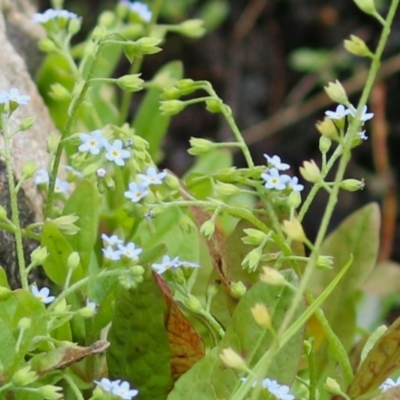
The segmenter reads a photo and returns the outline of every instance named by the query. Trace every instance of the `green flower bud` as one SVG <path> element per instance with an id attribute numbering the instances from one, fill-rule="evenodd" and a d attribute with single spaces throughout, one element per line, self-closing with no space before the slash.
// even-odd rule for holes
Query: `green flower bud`
<path id="1" fill-rule="evenodd" d="M 341 390 L 340 386 L 337 381 L 332 378 L 328 377 L 325 384 L 324 383 L 324 388 L 330 393 L 335 395 L 339 395 L 343 394 L 342 390 Z"/>
<path id="2" fill-rule="evenodd" d="M 173 281 L 177 284 L 182 285 L 184 285 L 186 280 L 183 272 L 180 268 L 176 269 L 173 269 L 170 271 L 172 276 Z"/>
<path id="3" fill-rule="evenodd" d="M 43 396 L 45 400 L 57 400 L 62 398 L 65 396 L 61 393 L 57 393 L 61 391 L 62 391 L 62 387 L 55 386 L 51 385 L 46 385 L 39 388 L 38 387 L 38 392 Z"/>
<path id="4" fill-rule="evenodd" d="M 258 246 L 259 245 L 264 241 L 267 236 L 265 233 L 257 229 L 249 228 L 245 229 L 244 228 L 244 232 L 247 236 L 243 237 L 241 240 L 246 244 Z"/>
<path id="5" fill-rule="evenodd" d="M 22 175 L 27 179 L 32 178 L 36 171 L 36 164 L 34 161 L 30 161 L 26 163 L 25 163 L 22 168 Z"/>
<path id="6" fill-rule="evenodd" d="M 169 173 L 168 173 L 164 180 L 164 182 L 167 186 L 169 188 L 173 190 L 179 190 L 181 186 L 179 179 L 175 176 Z"/>
<path id="7" fill-rule="evenodd" d="M 92 317 L 96 314 L 96 310 L 94 308 L 90 307 L 85 307 L 79 310 L 78 309 L 77 315 L 81 316 L 82 318 L 87 319 Z"/>
<path id="8" fill-rule="evenodd" d="M 78 253 L 77 252 L 73 252 L 68 256 L 67 263 L 67 267 L 68 269 L 75 270 L 78 266 L 80 262 L 80 257 Z"/>
<path id="9" fill-rule="evenodd" d="M 215 187 L 215 192 L 217 196 L 222 197 L 231 197 L 236 195 L 240 193 L 240 189 L 236 186 L 232 184 L 228 184 L 220 182 L 218 182 Z"/>
<path id="10" fill-rule="evenodd" d="M 186 106 L 186 102 L 179 100 L 167 100 L 161 102 L 160 110 L 162 114 L 163 115 L 168 116 L 172 116 L 177 114 L 183 110 Z"/>
<path id="11" fill-rule="evenodd" d="M 372 0 L 354 0 L 355 4 L 359 7 L 361 11 L 365 12 L 367 14 L 373 15 L 377 12 L 375 6 L 374 1 Z"/>
<path id="12" fill-rule="evenodd" d="M 301 196 L 300 192 L 296 191 L 293 190 L 290 194 L 287 200 L 287 205 L 292 209 L 296 209 L 300 206 L 301 202 Z"/>
<path id="13" fill-rule="evenodd" d="M 16 386 L 24 386 L 28 385 L 36 380 L 37 378 L 36 372 L 32 371 L 31 372 L 31 367 L 28 365 L 17 371 L 14 375 L 12 379 L 13 384 Z"/>
<path id="14" fill-rule="evenodd" d="M 197 314 L 201 312 L 202 308 L 200 301 L 195 297 L 191 295 L 190 296 L 189 298 L 183 300 L 183 302 L 187 309 L 192 312 Z"/>
<path id="15" fill-rule="evenodd" d="M 162 99 L 165 100 L 175 100 L 180 98 L 182 94 L 180 90 L 175 87 L 168 87 L 170 88 L 165 88 L 161 96 Z"/>
<path id="16" fill-rule="evenodd" d="M 206 108 L 209 112 L 214 113 L 218 113 L 222 112 L 222 108 L 224 104 L 223 104 L 222 100 L 213 98 L 209 99 L 208 99 L 204 102 L 206 102 Z"/>
<path id="17" fill-rule="evenodd" d="M 132 275 L 136 277 L 137 276 L 142 276 L 144 274 L 145 270 L 142 266 L 138 265 L 134 265 L 136 266 L 132 266 L 129 270 Z"/>
<path id="18" fill-rule="evenodd" d="M 215 224 L 213 220 L 211 219 L 206 221 L 201 225 L 200 229 L 200 233 L 208 239 L 210 239 L 213 234 L 215 230 Z"/>
<path id="19" fill-rule="evenodd" d="M 25 119 L 21 122 L 21 123 L 19 127 L 20 132 L 21 131 L 25 131 L 31 128 L 33 125 L 35 121 L 35 118 L 33 117 L 29 117 Z"/>
<path id="20" fill-rule="evenodd" d="M 1 286 L 0 287 L 0 301 L 4 301 L 8 300 L 11 296 L 13 292 L 8 288 Z"/>
<path id="21" fill-rule="evenodd" d="M 132 74 L 130 75 L 126 75 L 121 77 L 116 80 L 117 85 L 121 88 L 129 92 L 134 92 L 142 90 L 144 81 L 140 78 L 139 79 L 140 74 Z"/>
<path id="22" fill-rule="evenodd" d="M 182 95 L 187 95 L 193 93 L 196 89 L 196 83 L 194 80 L 190 79 L 183 79 L 179 81 L 175 85 Z"/>
<path id="23" fill-rule="evenodd" d="M 107 28 L 111 28 L 115 26 L 116 20 L 116 15 L 111 11 L 105 11 L 101 13 L 98 20 L 98 24 Z"/>
<path id="24" fill-rule="evenodd" d="M 339 137 L 336 125 L 335 124 L 332 120 L 328 118 L 324 118 L 324 120 L 323 121 L 319 121 L 316 125 L 317 130 L 324 136 L 332 140 L 339 140 Z"/>
<path id="25" fill-rule="evenodd" d="M 232 282 L 230 286 L 231 293 L 234 297 L 238 299 L 242 297 L 246 293 L 247 289 L 245 285 L 240 281 L 236 282 Z"/>
<path id="26" fill-rule="evenodd" d="M 210 151 L 214 146 L 213 142 L 209 140 L 200 138 L 194 138 L 192 137 L 189 142 L 190 142 L 191 147 L 188 151 L 189 154 L 194 155 L 198 155 L 206 153 Z"/>
<path id="27" fill-rule="evenodd" d="M 355 191 L 361 190 L 365 187 L 365 183 L 363 179 L 362 180 L 350 179 L 344 179 L 340 184 L 340 188 L 344 189 L 344 190 L 352 192 Z"/>
<path id="28" fill-rule="evenodd" d="M 188 215 L 184 214 L 182 214 L 179 219 L 178 222 L 179 225 L 182 230 L 186 232 L 190 232 L 194 227 L 195 226 L 192 220 Z"/>
<path id="29" fill-rule="evenodd" d="M 25 330 L 30 328 L 32 323 L 32 321 L 31 319 L 26 317 L 22 317 L 19 321 L 18 324 L 18 328 L 21 330 Z"/>
<path id="30" fill-rule="evenodd" d="M 191 38 L 199 38 L 203 36 L 206 31 L 204 27 L 203 26 L 204 22 L 202 20 L 198 19 L 191 19 L 185 21 L 178 25 L 178 27 L 174 30 L 180 33 L 182 35 Z"/>
<path id="31" fill-rule="evenodd" d="M 253 318 L 257 324 L 258 325 L 265 329 L 270 329 L 272 326 L 271 321 L 271 317 L 267 307 L 264 304 L 260 303 L 256 303 L 251 309 L 251 311 Z"/>
<path id="32" fill-rule="evenodd" d="M 332 142 L 329 138 L 325 136 L 321 136 L 319 142 L 319 148 L 322 154 L 326 154 L 329 150 L 331 146 Z"/>
<path id="33" fill-rule="evenodd" d="M 63 101 L 70 100 L 71 98 L 71 92 L 64 86 L 59 83 L 55 83 L 51 85 L 51 89 L 49 93 L 49 96 L 55 100 L 59 101 Z"/>
<path id="34" fill-rule="evenodd" d="M 349 104 L 349 101 L 346 93 L 345 90 L 341 84 L 337 79 L 335 82 L 331 82 L 328 84 L 329 85 L 324 87 L 325 91 L 330 98 L 332 100 L 340 104 Z"/>
<path id="35" fill-rule="evenodd" d="M 281 286 L 286 285 L 287 282 L 283 275 L 277 270 L 266 266 L 267 267 L 263 267 L 263 271 L 261 275 L 260 276 L 260 280 L 270 285 L 277 286 Z"/>
<path id="36" fill-rule="evenodd" d="M 287 220 L 283 221 L 282 229 L 286 235 L 294 240 L 302 242 L 306 241 L 306 237 L 302 226 L 300 222 L 297 218 L 294 217 L 289 220 Z"/>
<path id="37" fill-rule="evenodd" d="M 350 40 L 345 40 L 344 42 L 344 46 L 345 48 L 348 52 L 357 56 L 364 57 L 373 57 L 373 55 L 363 40 L 358 37 L 354 35 L 350 35 Z"/>
<path id="38" fill-rule="evenodd" d="M 54 52 L 57 50 L 57 46 L 56 45 L 52 40 L 47 37 L 46 37 L 42 39 L 41 39 L 38 44 L 39 49 L 43 51 L 43 52 L 50 53 Z"/>
<path id="39" fill-rule="evenodd" d="M 334 257 L 330 256 L 328 256 L 320 255 L 319 257 L 318 255 L 316 266 L 320 269 L 326 269 L 328 270 L 333 268 L 334 264 Z"/>
<path id="40" fill-rule="evenodd" d="M 231 368 L 242 370 L 246 370 L 247 369 L 246 364 L 243 358 L 236 353 L 232 348 L 225 348 L 220 355 L 220 358 L 223 363 L 227 366 Z"/>
<path id="41" fill-rule="evenodd" d="M 105 26 L 101 25 L 97 26 L 96 26 L 91 35 L 92 40 L 96 42 L 98 42 L 104 39 L 108 34 L 107 28 Z"/>
<path id="42" fill-rule="evenodd" d="M 42 265 L 48 256 L 49 254 L 46 247 L 38 247 L 31 253 L 30 257 L 31 259 L 31 263 L 35 265 L 35 266 Z"/>
<path id="43" fill-rule="evenodd" d="M 74 35 L 80 31 L 82 23 L 82 19 L 80 18 L 74 18 L 69 21 L 69 22 L 67 30 L 70 35 Z"/>
<path id="44" fill-rule="evenodd" d="M 72 215 L 65 215 L 67 216 L 62 216 L 52 220 L 56 225 L 61 232 L 68 235 L 75 235 L 80 229 L 80 228 L 73 224 L 80 218 L 78 216 Z"/>
<path id="45" fill-rule="evenodd" d="M 241 265 L 244 266 L 247 264 L 250 271 L 254 271 L 257 267 L 261 259 L 262 253 L 261 249 L 258 247 L 249 252 L 243 260 Z"/>

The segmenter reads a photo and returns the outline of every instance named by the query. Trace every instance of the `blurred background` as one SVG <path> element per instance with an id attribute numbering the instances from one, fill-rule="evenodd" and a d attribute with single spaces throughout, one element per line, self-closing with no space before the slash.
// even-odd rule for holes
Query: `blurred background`
<path id="1" fill-rule="evenodd" d="M 338 79 L 343 83 L 353 104 L 357 104 L 369 65 L 368 61 L 348 54 L 343 47 L 343 40 L 354 34 L 363 39 L 374 50 L 380 35 L 379 23 L 358 10 L 351 0 L 165 0 L 160 22 L 178 23 L 190 18 L 203 18 L 208 33 L 198 41 L 169 33 L 162 52 L 145 58 L 143 73 L 144 79 L 150 79 L 159 68 L 168 61 L 183 60 L 186 78 L 210 81 L 218 93 L 232 109 L 237 122 L 251 148 L 256 164 L 264 164 L 263 154 L 277 155 L 292 166 L 293 174 L 298 174 L 298 168 L 305 159 L 321 160 L 318 148 L 319 135 L 314 124 L 323 117 L 325 110 L 335 108 L 323 91 L 323 87 L 328 81 Z M 399 110 L 400 96 L 400 28 L 398 15 L 385 51 L 381 72 L 370 99 L 369 107 L 376 117 L 366 125 L 368 140 L 355 150 L 346 177 L 365 179 L 366 186 L 363 191 L 352 193 L 342 192 L 332 223 L 331 229 L 352 211 L 371 201 L 380 202 L 383 213 L 383 221 L 380 259 L 400 261 L 400 228 L 397 210 L 398 198 L 397 178 L 400 167 L 400 114 Z M 220 115 L 208 113 L 203 105 L 193 105 L 174 118 L 164 143 L 162 167 L 166 167 L 181 175 L 193 164 L 193 158 L 186 153 L 190 137 L 204 137 L 219 141 L 230 140 L 232 135 Z M 116 1 L 106 0 L 91 1 L 67 0 L 64 7 L 83 16 L 83 29 L 79 39 L 84 39 L 94 26 L 100 12 L 115 7 Z M 321 192 L 304 224 L 310 237 L 315 236 L 327 197 Z M 378 10 L 385 15 L 389 0 L 375 0 Z M 125 74 L 129 66 L 124 58 L 118 69 L 118 75 Z M 134 115 L 140 96 L 135 94 L 130 113 Z M 40 11 L 50 7 L 49 1 L 40 0 Z M 242 158 L 238 153 L 235 157 L 235 165 L 244 166 Z"/>

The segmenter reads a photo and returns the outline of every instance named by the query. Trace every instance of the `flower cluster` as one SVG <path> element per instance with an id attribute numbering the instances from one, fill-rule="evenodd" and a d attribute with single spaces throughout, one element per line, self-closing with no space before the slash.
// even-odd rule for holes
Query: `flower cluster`
<path id="1" fill-rule="evenodd" d="M 288 175 L 284 174 L 280 174 L 280 171 L 285 171 L 291 167 L 287 164 L 282 162 L 279 156 L 275 155 L 271 157 L 266 154 L 264 154 L 268 164 L 268 169 L 260 176 L 265 182 L 264 186 L 268 189 L 274 189 L 280 191 L 282 191 L 288 188 L 292 191 L 296 191 L 299 192 L 303 190 L 304 186 L 298 183 L 298 179 L 296 176 L 292 177 Z"/>
<path id="2" fill-rule="evenodd" d="M 0 104 L 13 103 L 17 104 L 18 105 L 27 105 L 31 98 L 29 95 L 24 95 L 20 94 L 18 89 L 14 88 L 11 88 L 9 92 L 5 91 L 0 92 Z"/>
<path id="3" fill-rule="evenodd" d="M 49 175 L 47 171 L 43 169 L 39 169 L 41 170 L 38 170 L 34 179 L 34 181 L 37 186 L 41 185 L 46 186 L 49 184 Z M 58 178 L 56 178 L 55 187 L 54 191 L 56 192 L 54 193 L 65 193 L 68 191 L 69 187 L 69 183 Z"/>
<path id="4" fill-rule="evenodd" d="M 118 380 L 112 381 L 106 378 L 103 378 L 99 381 L 93 381 L 105 392 L 107 392 L 124 400 L 130 400 L 135 397 L 136 397 L 139 392 L 135 389 L 131 389 L 129 383 L 125 381 Z"/>
<path id="5" fill-rule="evenodd" d="M 115 261 L 120 260 L 122 256 L 130 260 L 137 259 L 142 252 L 142 249 L 138 247 L 132 242 L 124 244 L 123 240 L 116 235 L 108 236 L 103 233 L 101 237 L 105 246 L 102 250 L 104 257 L 111 261 Z"/>
<path id="6" fill-rule="evenodd" d="M 347 108 L 341 104 L 337 106 L 336 111 L 329 111 L 329 110 L 325 112 L 326 117 L 332 120 L 336 121 L 340 121 L 349 116 L 355 118 L 356 114 L 356 109 L 352 106 Z M 364 106 L 359 119 L 363 123 L 373 118 L 374 114 L 367 111 L 367 106 Z M 365 130 L 357 133 L 360 139 L 365 140 L 368 138 L 366 137 Z"/>
<path id="7" fill-rule="evenodd" d="M 272 380 L 272 379 L 267 378 L 261 381 L 261 386 L 265 389 L 269 391 L 269 393 L 276 397 L 279 400 L 294 400 L 295 398 L 294 396 L 290 394 L 290 389 L 288 386 L 279 384 L 276 380 Z M 245 382 L 247 378 L 242 378 L 242 381 Z M 257 382 L 253 383 L 253 387 L 257 385 Z"/>
<path id="8" fill-rule="evenodd" d="M 153 263 L 151 266 L 153 270 L 159 274 L 161 274 L 170 269 L 173 269 L 181 267 L 199 268 L 201 266 L 198 264 L 179 260 L 179 256 L 172 259 L 167 255 L 166 254 L 163 258 L 161 263 Z"/>
<path id="9" fill-rule="evenodd" d="M 152 16 L 152 12 L 146 4 L 139 2 L 136 1 L 132 3 L 128 0 L 121 0 L 120 2 L 128 7 L 130 11 L 134 13 L 137 16 L 143 21 L 147 23 L 151 21 Z"/>
<path id="10" fill-rule="evenodd" d="M 39 290 L 37 286 L 35 284 L 31 286 L 31 293 L 41 301 L 42 303 L 47 304 L 48 304 L 54 301 L 55 297 L 56 296 L 49 296 L 50 292 L 49 288 L 45 287 Z"/>
<path id="11" fill-rule="evenodd" d="M 385 391 L 398 386 L 400 385 L 400 377 L 396 379 L 398 380 L 394 380 L 390 378 L 386 379 L 379 387 L 382 391 Z"/>
<path id="12" fill-rule="evenodd" d="M 137 176 L 140 182 L 138 183 L 132 181 L 129 185 L 129 190 L 124 193 L 125 197 L 129 199 L 130 201 L 135 203 L 140 201 L 143 198 L 149 193 L 148 187 L 151 185 L 158 185 L 162 184 L 164 178 L 166 177 L 167 173 L 164 171 L 158 173 L 155 167 L 149 167 L 145 174 L 138 174 Z"/>
<path id="13" fill-rule="evenodd" d="M 63 10 L 47 9 L 45 12 L 41 13 L 35 13 L 32 19 L 34 23 L 45 24 L 50 21 L 55 20 L 60 18 L 61 19 L 70 20 L 78 18 L 78 15 L 72 12 L 66 11 L 68 10 Z"/>
<path id="14" fill-rule="evenodd" d="M 103 148 L 105 151 L 105 157 L 110 161 L 115 163 L 116 165 L 121 166 L 125 165 L 124 159 L 129 158 L 131 154 L 130 151 L 123 148 L 123 142 L 119 139 L 114 140 L 112 144 L 105 138 L 104 138 L 101 130 L 96 130 L 89 133 L 81 133 L 79 137 L 82 143 L 78 148 L 79 152 L 84 153 L 89 153 L 93 155 L 98 155 Z"/>

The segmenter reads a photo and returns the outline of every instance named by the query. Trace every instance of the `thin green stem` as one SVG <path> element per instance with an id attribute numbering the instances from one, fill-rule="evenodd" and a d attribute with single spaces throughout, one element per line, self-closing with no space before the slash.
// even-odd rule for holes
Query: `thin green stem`
<path id="1" fill-rule="evenodd" d="M 65 379 L 72 390 L 76 398 L 76 400 L 84 400 L 84 398 L 81 391 L 73 379 L 68 373 L 64 373 L 63 376 L 64 380 Z"/>
<path id="2" fill-rule="evenodd" d="M 17 255 L 18 264 L 22 288 L 29 291 L 29 288 L 26 270 L 23 248 L 22 233 L 19 215 L 17 194 L 13 171 L 13 166 L 11 150 L 11 144 L 9 126 L 9 115 L 5 113 L 1 113 L 1 128 L 3 132 L 4 144 L 4 155 L 7 173 L 11 210 L 11 219 L 15 229 L 14 232 Z"/>

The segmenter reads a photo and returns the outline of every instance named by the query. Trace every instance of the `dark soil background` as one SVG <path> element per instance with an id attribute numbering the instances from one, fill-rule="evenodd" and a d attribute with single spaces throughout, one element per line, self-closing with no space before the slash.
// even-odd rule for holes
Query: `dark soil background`
<path id="1" fill-rule="evenodd" d="M 318 143 L 319 135 L 314 126 L 317 120 L 322 119 L 325 110 L 335 108 L 321 91 L 324 83 L 338 78 L 346 85 L 352 101 L 356 105 L 365 79 L 363 75 L 369 65 L 365 60 L 348 55 L 342 47 L 343 40 L 353 33 L 364 39 L 371 49 L 375 49 L 380 33 L 379 23 L 360 12 L 351 0 L 230 0 L 228 15 L 218 27 L 200 40 L 191 40 L 175 35 L 168 36 L 163 52 L 147 58 L 144 64 L 143 76 L 148 79 L 167 61 L 179 59 L 184 62 L 185 76 L 197 80 L 209 80 L 226 103 L 231 106 L 238 124 L 251 147 L 255 162 L 264 164 L 263 153 L 280 155 L 284 161 L 290 163 L 295 175 L 303 160 L 313 158 L 318 162 L 320 158 Z M 399 195 L 397 182 L 400 168 L 399 146 L 400 142 L 400 84 L 399 80 L 400 60 L 395 57 L 400 49 L 400 13 L 394 25 L 384 56 L 382 77 L 375 86 L 369 107 L 377 116 L 366 127 L 369 139 L 356 149 L 346 176 L 366 180 L 365 190 L 354 193 L 342 193 L 332 223 L 331 229 L 354 210 L 371 201 L 379 201 L 383 210 L 382 249 L 380 258 L 400 261 L 400 232 L 397 206 Z M 165 158 L 163 165 L 180 174 L 184 173 L 193 161 L 186 151 L 190 136 L 227 140 L 232 136 L 219 115 L 209 114 L 202 105 L 190 107 L 174 118 L 164 144 Z M 64 7 L 84 17 L 84 33 L 93 27 L 100 12 L 113 7 L 116 1 L 103 0 L 95 1 L 67 0 Z M 315 236 L 327 197 L 322 193 L 317 199 L 305 223 L 309 236 Z M 308 59 L 308 71 L 294 68 L 290 61 L 298 49 L 317 51 L 330 51 L 330 55 L 318 54 L 313 63 Z M 196 17 L 204 2 L 189 1 L 182 18 Z M 381 0 L 380 12 L 385 16 L 387 0 Z M 49 8 L 49 2 L 41 0 L 41 10 Z M 236 165 L 243 165 L 243 159 L 236 154 Z M 313 71 L 321 62 L 326 64 L 317 71 Z M 127 65 L 121 64 L 121 74 L 126 71 Z M 164 22 L 171 22 L 168 18 L 164 17 Z M 132 114 L 136 110 L 133 103 Z"/>

